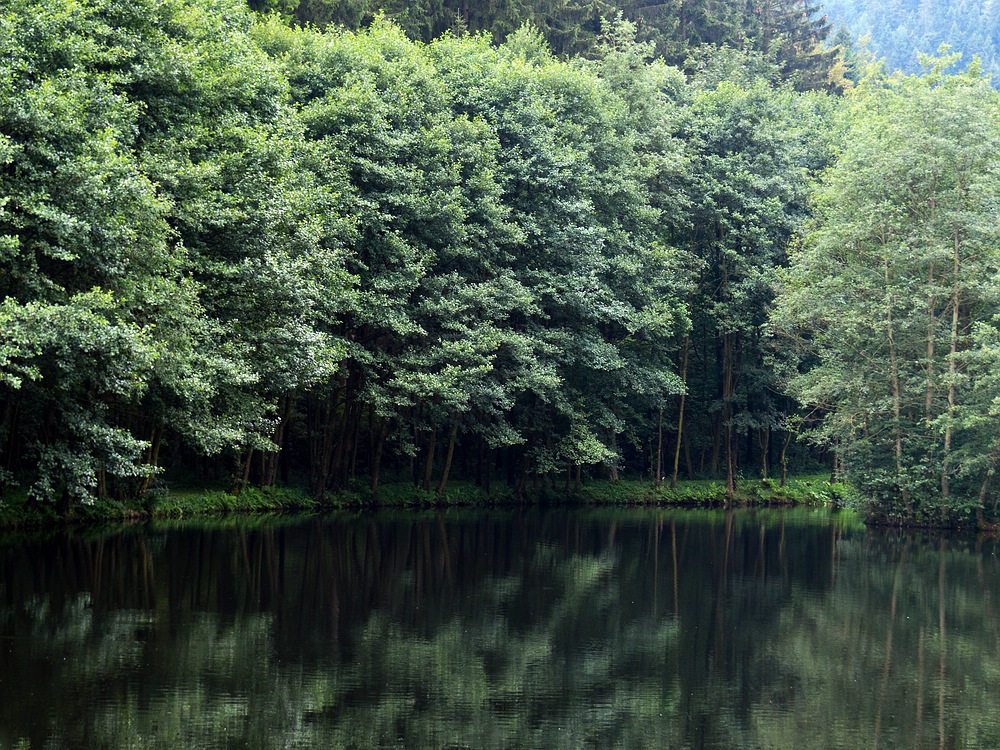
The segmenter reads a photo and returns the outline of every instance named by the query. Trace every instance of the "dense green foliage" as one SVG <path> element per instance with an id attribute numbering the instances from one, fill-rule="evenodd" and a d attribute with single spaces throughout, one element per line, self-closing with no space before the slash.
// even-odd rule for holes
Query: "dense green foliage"
<path id="1" fill-rule="evenodd" d="M 776 322 L 799 326 L 806 350 L 817 359 L 790 381 L 793 389 L 821 420 L 815 437 L 838 447 L 848 479 L 868 493 L 874 514 L 890 519 L 953 520 L 983 513 L 998 449 L 990 417 L 995 411 L 995 318 L 999 312 L 996 282 L 1000 263 L 996 217 L 1000 137 L 1000 99 L 974 67 L 962 75 L 946 76 L 941 72 L 955 59 L 925 60 L 929 71 L 922 77 L 869 78 L 857 89 L 843 154 L 817 191 L 817 220 L 793 260 Z"/>
<path id="2" fill-rule="evenodd" d="M 688 75 L 662 61 L 630 20 L 606 20 L 585 58 L 555 58 L 541 31 L 511 28 L 500 46 L 489 35 L 445 34 L 425 44 L 382 16 L 360 31 L 291 27 L 278 15 L 256 15 L 237 0 L 14 1 L 0 15 L 0 491 L 18 485 L 31 502 L 64 510 L 96 499 L 143 497 L 160 481 L 226 479 L 232 492 L 289 483 L 307 485 L 313 498 L 362 489 L 375 496 L 384 478 L 443 495 L 452 476 L 470 480 L 486 492 L 500 480 L 517 496 L 578 488 L 587 476 L 676 483 L 678 477 L 718 479 L 735 501 L 738 480 L 818 467 L 832 456 L 887 517 L 962 519 L 993 506 L 989 479 L 1000 450 L 987 418 L 995 395 L 991 227 L 997 103 L 976 70 L 949 78 L 942 59 L 923 77 L 884 80 L 873 73 L 846 99 L 805 91 L 775 47 L 699 51 Z M 799 344 L 793 351 L 769 324 L 780 274 L 810 215 L 810 179 L 826 169 L 812 228 L 785 281 L 775 324 Z M 824 417 L 813 450 L 792 440 L 806 427 L 794 398 Z M 776 4 L 766 30 L 776 39 L 794 38 Z"/>
<path id="3" fill-rule="evenodd" d="M 261 12 L 276 12 L 298 24 L 326 28 L 338 26 L 354 30 L 368 26 L 379 13 L 389 18 L 411 38 L 428 42 L 450 32 L 486 33 L 499 44 L 526 25 L 539 30 L 549 48 L 557 55 L 598 55 L 609 22 L 622 18 L 634 24 L 639 40 L 654 43 L 658 55 L 672 63 L 699 67 L 717 48 L 733 48 L 762 55 L 782 77 L 802 89 L 838 89 L 844 82 L 835 62 L 839 53 L 823 44 L 832 28 L 818 6 L 803 0 L 766 0 L 762 2 L 721 2 L 717 0 L 621 0 L 522 0 L 518 2 L 497 2 L 493 0 L 353 0 L 247 0 L 250 7 Z"/>

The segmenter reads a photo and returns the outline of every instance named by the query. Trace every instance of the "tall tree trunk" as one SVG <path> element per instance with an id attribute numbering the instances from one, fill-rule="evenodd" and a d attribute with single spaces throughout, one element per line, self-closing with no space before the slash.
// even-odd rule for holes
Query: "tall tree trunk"
<path id="1" fill-rule="evenodd" d="M 521 470 L 517 483 L 517 491 L 518 499 L 522 501 L 525 499 L 529 470 L 529 459 L 526 452 L 522 455 Z M 513 460 L 510 465 L 513 469 Z"/>
<path id="2" fill-rule="evenodd" d="M 337 387 L 324 402 L 318 405 L 313 441 L 315 448 L 311 453 L 310 480 L 311 490 L 314 497 L 321 498 L 328 487 L 331 473 L 334 452 L 337 446 L 336 424 L 342 396 L 345 400 L 344 406 L 346 410 L 346 394 L 347 382 L 346 377 L 341 376 Z"/>
<path id="3" fill-rule="evenodd" d="M 901 393 L 898 359 L 894 335 L 894 326 L 892 312 L 892 298 L 890 288 L 889 260 L 887 254 L 884 258 L 884 279 L 886 291 L 885 299 L 886 317 L 886 327 L 890 358 L 890 381 L 894 420 L 894 452 L 896 472 L 896 481 L 901 493 L 907 515 L 911 515 L 912 511 L 910 504 L 909 490 L 904 484 L 903 476 L 902 457 Z"/>
<path id="4" fill-rule="evenodd" d="M 453 460 L 457 434 L 458 430 L 458 422 L 456 420 L 451 429 L 442 475 L 436 489 L 436 495 L 441 496 L 444 494 L 447 484 Z"/>
<path id="5" fill-rule="evenodd" d="M 760 430 L 758 439 L 761 447 L 761 460 L 762 480 L 768 481 L 768 453 L 771 435 L 770 426 L 766 426 Z"/>
<path id="6" fill-rule="evenodd" d="M 283 447 L 286 426 L 291 416 L 293 404 L 293 400 L 290 395 L 285 398 L 283 408 L 271 440 L 277 445 L 277 451 L 269 452 L 267 456 L 267 464 L 262 482 L 262 486 L 275 486 L 277 479 L 280 460 Z"/>
<path id="7" fill-rule="evenodd" d="M 656 461 L 655 480 L 654 485 L 656 489 L 661 488 L 663 475 L 662 474 L 663 431 L 663 408 L 661 403 L 659 408 L 658 425 L 658 440 L 656 456 Z"/>
<path id="8" fill-rule="evenodd" d="M 925 421 L 928 425 L 932 419 L 934 384 L 934 365 L 936 330 L 936 319 L 935 310 L 937 301 L 933 286 L 935 273 L 935 266 L 933 258 L 929 264 L 928 277 L 928 286 L 929 294 L 927 308 L 927 352 L 925 406 Z M 930 201 L 930 215 L 929 224 L 933 232 L 936 210 L 935 185 L 932 184 Z"/>
<path id="9" fill-rule="evenodd" d="M 732 332 L 726 332 L 723 338 L 723 409 L 725 441 L 726 481 L 726 503 L 727 507 L 731 506 L 735 499 L 735 474 L 732 421 L 733 353 Z"/>
<path id="10" fill-rule="evenodd" d="M 421 488 L 425 491 L 429 491 L 432 478 L 435 453 L 436 449 L 437 426 L 435 423 L 430 433 L 428 441 L 428 449 L 426 458 L 423 478 Z"/>
<path id="11" fill-rule="evenodd" d="M 249 448 L 245 461 L 239 465 L 242 470 L 241 478 L 235 482 L 232 489 L 231 494 L 238 495 L 248 486 L 253 457 L 254 455 L 254 448 Z"/>
<path id="12" fill-rule="evenodd" d="M 684 420 L 686 400 L 687 373 L 688 365 L 690 336 L 685 336 L 682 364 L 682 371 L 681 376 L 684 389 L 680 396 L 677 432 L 677 441 L 675 447 L 673 466 L 670 487 L 673 491 L 676 487 L 682 442 L 686 437 L 684 433 Z"/>
<path id="13" fill-rule="evenodd" d="M 934 365 L 936 329 L 936 317 L 935 313 L 936 303 L 936 298 L 933 293 L 934 271 L 934 265 L 932 261 L 929 268 L 928 283 L 931 290 L 927 305 L 927 314 L 928 318 L 927 329 L 927 352 L 925 406 L 925 423 L 929 424 L 932 419 L 934 384 L 933 380 L 934 372 Z"/>
<path id="14" fill-rule="evenodd" d="M 960 303 L 961 292 L 960 283 L 960 237 L 957 225 L 953 232 L 953 284 L 951 305 L 952 309 L 952 317 L 949 344 L 949 364 L 948 407 L 944 438 L 944 451 L 941 478 L 942 516 L 947 513 L 947 502 L 949 498 L 949 480 L 948 476 L 953 422 L 955 414 L 956 396 L 957 359 Z"/>
<path id="15" fill-rule="evenodd" d="M 155 470 L 157 466 L 162 434 L 162 429 L 159 429 L 154 425 L 150 439 L 150 446 L 148 454 L 147 464 Z M 155 471 L 151 471 L 144 477 L 138 493 L 140 498 L 145 496 L 149 489 L 152 479 L 155 475 Z"/>
<path id="16" fill-rule="evenodd" d="M 983 521 L 983 512 L 988 494 L 988 491 L 998 460 L 1000 460 L 1000 445 L 995 445 L 989 456 L 989 464 L 982 481 L 978 498 L 978 505 L 976 511 L 978 521 Z M 996 501 L 994 504 L 994 513 L 996 510 Z"/>
<path id="17" fill-rule="evenodd" d="M 713 440 L 709 462 L 709 470 L 713 480 L 718 478 L 719 474 L 719 469 L 720 457 L 722 453 L 723 435 L 723 420 L 721 416 L 721 412 L 715 412 L 712 417 L 713 429 Z"/>
<path id="18" fill-rule="evenodd" d="M 5 442 L 0 442 L 0 455 L 5 454 L 4 466 L 9 473 L 12 468 L 15 449 L 15 434 L 17 407 L 17 400 L 13 393 L 7 393 L 4 402 L 4 413 L 3 418 L 0 422 L 0 439 L 5 439 Z M 0 484 L 0 496 L 4 487 Z"/>
<path id="19" fill-rule="evenodd" d="M 786 485 L 787 475 L 787 450 L 793 438 L 794 432 L 788 431 L 784 442 L 782 448 L 780 459 L 782 469 L 780 485 L 783 489 Z"/>
<path id="20" fill-rule="evenodd" d="M 346 467 L 349 480 L 353 480 L 356 476 L 357 462 L 358 450 L 359 452 L 361 418 L 363 411 L 363 406 L 359 401 L 354 410 L 353 427 L 351 448 L 349 466 Z"/>
<path id="21" fill-rule="evenodd" d="M 348 389 L 345 393 L 344 402 L 336 438 L 336 449 L 334 453 L 330 475 L 333 482 L 332 486 L 335 491 L 343 489 L 346 485 L 350 445 L 354 433 L 353 428 L 353 417 L 356 409 L 359 405 L 353 401 L 353 390 L 350 386 L 352 381 L 348 380 Z"/>

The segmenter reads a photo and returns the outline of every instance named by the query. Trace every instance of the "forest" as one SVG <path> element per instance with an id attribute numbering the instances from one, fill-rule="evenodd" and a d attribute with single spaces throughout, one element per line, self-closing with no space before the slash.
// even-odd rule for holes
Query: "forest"
<path id="1" fill-rule="evenodd" d="M 867 517 L 889 523 L 953 524 L 997 520 L 1000 489 L 992 480 L 1000 454 L 1000 283 L 996 210 L 1000 102 L 979 62 L 954 53 L 922 58 L 922 73 L 904 75 L 824 44 L 831 28 L 811 5 L 779 0 L 722 19 L 714 2 L 683 3 L 654 24 L 634 8 L 563 2 L 544 12 L 487 18 L 470 2 L 420 17 L 454 19 L 416 34 L 405 15 L 342 2 L 249 6 L 238 0 L 8 0 L 0 17 L 0 499 L 19 493 L 62 512 L 102 497 L 141 498 L 166 478 L 229 482 L 234 489 L 300 484 L 318 499 L 404 482 L 442 496 L 456 479 L 533 495 L 541 485 L 570 489 L 587 480 L 715 478 L 734 500 L 739 482 L 782 482 L 787 471 L 825 471 L 848 482 Z"/>
<path id="2" fill-rule="evenodd" d="M 1000 70 L 1000 5 L 994 0 L 973 0 L 966 2 L 951 2 L 947 0 L 889 0 L 882 2 L 867 0 L 824 0 L 824 11 L 837 30 L 831 35 L 833 43 L 844 44 L 848 57 L 857 46 L 865 46 L 885 61 L 890 70 L 898 69 L 911 73 L 920 72 L 919 53 L 931 53 L 946 45 L 969 56 L 977 55 L 981 60 L 984 70 L 995 77 Z"/>

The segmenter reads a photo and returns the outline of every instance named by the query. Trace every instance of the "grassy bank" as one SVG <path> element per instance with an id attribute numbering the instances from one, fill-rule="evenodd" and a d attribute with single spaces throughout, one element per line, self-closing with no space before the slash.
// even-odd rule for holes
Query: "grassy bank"
<path id="1" fill-rule="evenodd" d="M 658 489 L 648 482 L 625 480 L 615 482 L 595 480 L 567 490 L 563 483 L 531 485 L 523 498 L 514 489 L 503 485 L 489 493 L 471 483 L 455 483 L 441 496 L 417 489 L 407 483 L 383 486 L 375 498 L 367 491 L 342 493 L 335 501 L 340 507 L 394 507 L 481 506 L 520 504 L 569 504 L 621 506 L 656 505 L 715 507 L 724 505 L 726 501 L 724 482 L 709 480 L 695 480 L 679 481 L 675 489 L 665 486 Z M 806 504 L 835 504 L 844 502 L 847 488 L 841 484 L 830 484 L 828 475 L 810 475 L 789 479 L 783 488 L 776 482 L 749 479 L 738 482 L 736 504 L 741 505 Z"/>
<path id="2" fill-rule="evenodd" d="M 122 502 L 104 499 L 75 507 L 69 520 L 84 523 L 115 521 L 139 521 L 154 518 L 179 518 L 246 513 L 301 511 L 317 511 L 336 508 L 356 509 L 454 507 L 490 507 L 529 504 L 570 504 L 602 506 L 670 505 L 700 507 L 722 506 L 725 502 L 725 487 L 722 482 L 707 480 L 680 481 L 673 491 L 667 486 L 657 489 L 651 483 L 635 481 L 591 481 L 567 492 L 564 485 L 540 483 L 521 498 L 513 488 L 500 484 L 489 493 L 471 483 L 455 482 L 442 496 L 402 483 L 384 485 L 375 496 L 366 488 L 356 487 L 318 502 L 302 488 L 249 488 L 236 495 L 220 489 L 184 489 L 158 490 L 141 501 Z M 747 479 L 737 484 L 737 504 L 744 505 L 801 504 L 832 504 L 842 502 L 846 491 L 844 485 L 830 484 L 826 474 L 791 478 L 782 489 L 778 483 Z M 0 527 L 39 526 L 57 525 L 68 520 L 58 517 L 53 507 L 31 505 L 24 494 L 10 494 L 0 502 Z"/>

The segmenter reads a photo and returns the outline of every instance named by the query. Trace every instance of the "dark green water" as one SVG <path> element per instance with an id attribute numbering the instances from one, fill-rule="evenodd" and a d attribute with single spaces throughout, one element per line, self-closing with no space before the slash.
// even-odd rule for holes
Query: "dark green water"
<path id="1" fill-rule="evenodd" d="M 1000 562 L 996 543 L 869 534 L 847 515 L 812 512 L 565 511 L 362 516 L 327 519 L 155 525 L 116 532 L 0 539 L 0 748 L 715 748 L 1000 748 Z"/>

